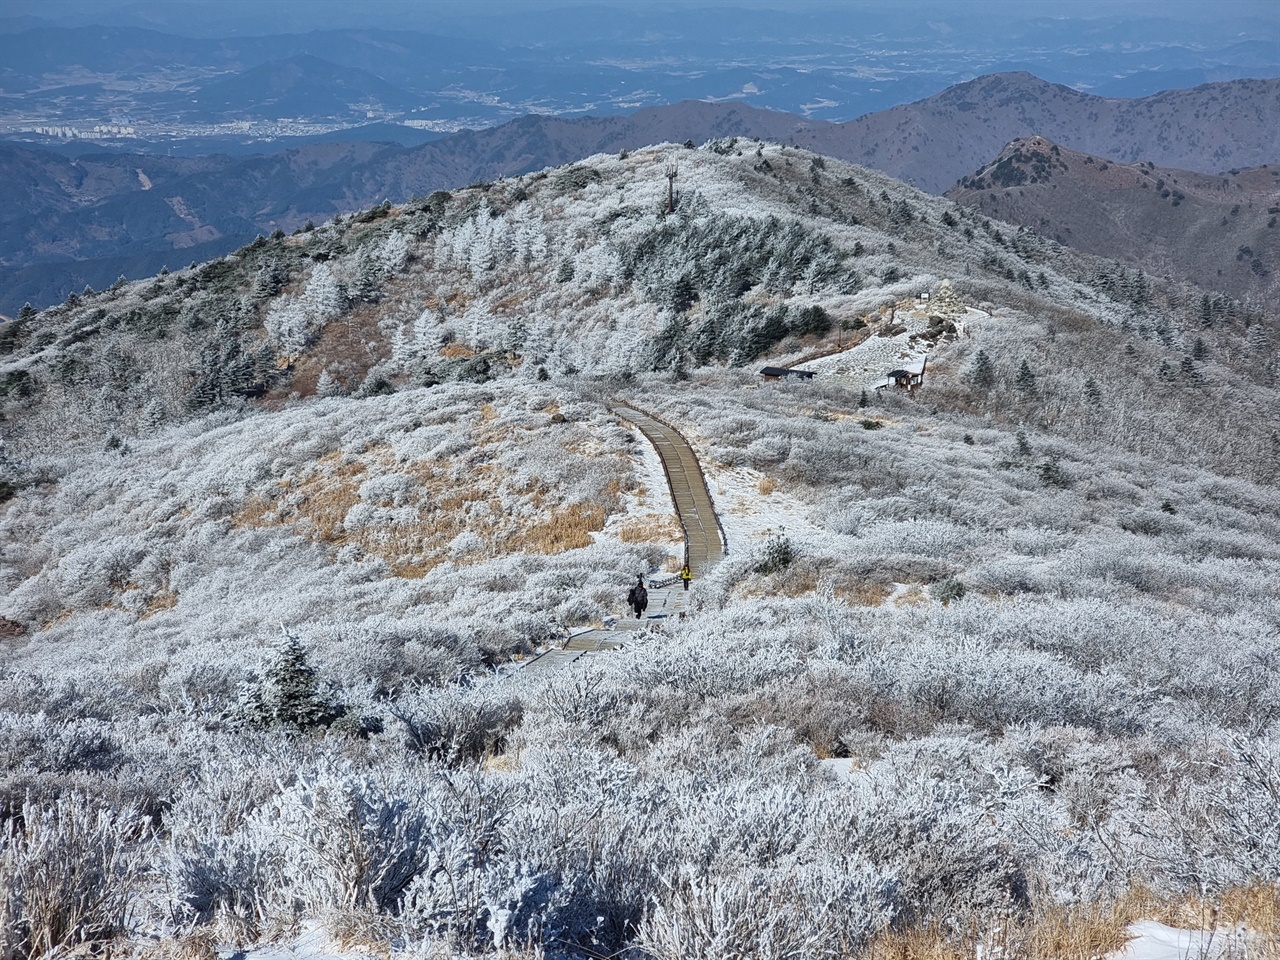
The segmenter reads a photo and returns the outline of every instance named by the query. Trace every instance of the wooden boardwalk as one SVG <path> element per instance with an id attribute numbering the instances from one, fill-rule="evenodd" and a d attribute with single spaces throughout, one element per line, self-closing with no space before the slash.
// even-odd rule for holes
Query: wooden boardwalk
<path id="1" fill-rule="evenodd" d="M 685 535 L 685 558 L 696 580 L 705 575 L 726 553 L 724 538 L 699 463 L 688 443 L 675 428 L 649 415 L 628 406 L 617 406 L 613 412 L 636 426 L 655 448 L 661 460 L 677 515 Z M 571 636 L 563 647 L 550 650 L 527 662 L 521 672 L 525 674 L 555 670 L 595 652 L 623 648 L 629 633 L 659 625 L 667 619 L 680 617 L 687 608 L 689 595 L 677 581 L 674 585 L 649 588 L 649 605 L 643 618 L 621 617 L 599 628 L 589 628 Z"/>
<path id="2" fill-rule="evenodd" d="M 662 462 L 675 508 L 684 531 L 686 543 L 686 557 L 695 578 L 699 578 L 725 555 L 723 534 L 698 460 L 685 439 L 675 428 L 647 414 L 626 406 L 613 408 L 616 414 L 634 424 L 656 449 Z"/>

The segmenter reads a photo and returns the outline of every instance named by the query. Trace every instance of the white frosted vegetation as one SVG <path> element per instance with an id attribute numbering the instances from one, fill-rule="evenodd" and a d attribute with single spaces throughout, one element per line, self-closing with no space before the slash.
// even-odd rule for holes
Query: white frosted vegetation
<path id="1" fill-rule="evenodd" d="M 1171 897 L 1275 879 L 1280 708 L 1280 522 L 1266 413 L 1276 409 L 1275 379 L 1240 317 L 1211 304 L 1207 327 L 1185 291 L 1159 289 L 866 171 L 774 145 L 721 141 L 698 151 L 666 146 L 440 196 L 249 247 L 226 261 L 119 291 L 60 315 L 2 366 L 6 439 L 0 467 L 21 486 L 0 508 L 0 623 L 8 632 L 0 674 L 0 802 L 5 936 L 35 952 L 101 938 L 193 937 L 248 946 L 304 921 L 416 956 L 858 957 L 887 928 L 1014 928 L 1056 906 L 1104 904 L 1134 883 Z M 689 616 L 628 637 L 627 649 L 538 675 L 501 668 L 621 609 L 628 584 L 672 560 L 665 482 L 638 436 L 607 412 L 616 397 L 680 426 L 701 457 L 731 536 L 729 557 L 692 589 Z M 754 364 L 803 355 L 843 322 L 868 321 L 881 333 L 896 302 L 935 290 L 945 276 L 972 312 L 965 337 L 933 346 L 925 389 L 914 397 L 862 391 L 854 381 L 762 384 Z M 102 867 L 85 880 L 105 911 L 68 920 L 31 906 L 74 883 L 49 867 L 67 852 Z M 665 217 L 667 163 L 680 164 L 678 212 Z M 1184 375 L 1179 353 L 1199 336 L 1210 352 Z"/>

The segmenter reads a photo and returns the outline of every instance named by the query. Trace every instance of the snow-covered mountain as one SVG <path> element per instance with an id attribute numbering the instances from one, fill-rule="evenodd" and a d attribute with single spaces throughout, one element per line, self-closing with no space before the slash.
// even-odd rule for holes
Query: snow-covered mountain
<path id="1" fill-rule="evenodd" d="M 781 145 L 726 138 L 694 150 L 667 144 L 369 210 L 291 235 L 263 238 L 224 259 L 83 297 L 0 329 L 3 455 L 0 742 L 5 835 L 0 922 L 20 955 L 115 939 L 124 949 L 207 952 L 320 930 L 344 949 L 416 956 L 858 957 L 942 939 L 961 955 L 1035 956 L 1106 921 L 1111 950 L 1133 919 L 1179 920 L 1192 908 L 1261 933 L 1279 862 L 1275 792 L 1280 715 L 1280 449 L 1275 316 L 1086 256 L 859 167 Z M 618 613 L 637 573 L 660 579 L 680 567 L 680 536 L 656 454 L 610 407 L 622 400 L 679 427 L 698 456 L 728 539 L 728 557 L 693 587 L 690 612 L 553 674 L 521 674 L 520 661 Z M 811 380 L 761 379 L 765 363 L 815 370 Z M 915 391 L 881 387 L 892 369 L 924 373 Z"/>

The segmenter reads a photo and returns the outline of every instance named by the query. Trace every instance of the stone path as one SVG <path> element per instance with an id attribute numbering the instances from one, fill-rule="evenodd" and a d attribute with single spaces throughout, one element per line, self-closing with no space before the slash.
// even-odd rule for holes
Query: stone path
<path id="1" fill-rule="evenodd" d="M 687 560 L 695 580 L 705 575 L 725 554 L 724 538 L 699 464 L 691 448 L 676 429 L 649 415 L 626 406 L 612 408 L 618 416 L 634 424 L 654 446 L 662 462 L 677 514 L 685 534 Z M 563 647 L 550 650 L 525 663 L 522 674 L 553 671 L 597 651 L 618 649 L 626 645 L 628 635 L 640 630 L 660 627 L 666 620 L 679 618 L 688 608 L 689 596 L 678 579 L 668 577 L 647 582 L 649 604 L 642 619 L 629 616 L 607 621 L 603 627 L 587 629 L 571 636 Z"/>

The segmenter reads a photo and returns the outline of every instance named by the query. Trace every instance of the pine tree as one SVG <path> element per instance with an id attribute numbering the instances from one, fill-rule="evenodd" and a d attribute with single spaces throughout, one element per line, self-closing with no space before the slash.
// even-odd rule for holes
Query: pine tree
<path id="1" fill-rule="evenodd" d="M 969 379 L 974 386 L 985 391 L 990 390 L 995 384 L 995 374 L 993 365 L 985 351 L 980 349 L 975 358 L 973 366 L 969 373 Z"/>
<path id="2" fill-rule="evenodd" d="M 1091 407 L 1097 408 L 1101 406 L 1102 402 L 1102 395 L 1099 387 L 1096 381 L 1091 377 L 1085 380 L 1084 389 L 1084 398 L 1086 403 Z"/>
<path id="3" fill-rule="evenodd" d="M 280 650 L 276 660 L 267 670 L 263 681 L 254 688 L 247 690 L 243 698 L 243 710 L 251 721 L 262 726 L 282 726 L 298 730 L 306 730 L 330 725 L 346 711 L 341 705 L 330 703 L 321 695 L 318 677 L 308 661 L 306 650 L 297 638 L 289 636 Z"/>
<path id="4" fill-rule="evenodd" d="M 1015 381 L 1015 388 L 1026 397 L 1031 398 L 1038 395 L 1036 377 L 1027 361 L 1023 359 Z"/>

